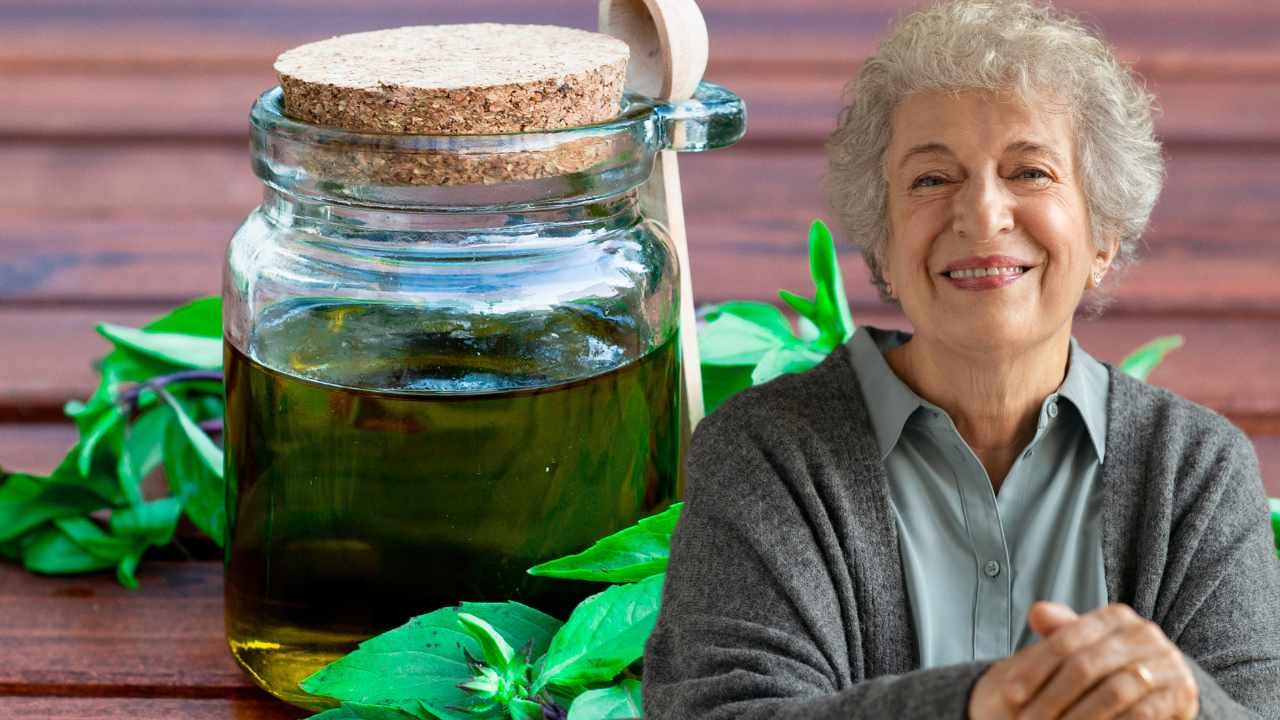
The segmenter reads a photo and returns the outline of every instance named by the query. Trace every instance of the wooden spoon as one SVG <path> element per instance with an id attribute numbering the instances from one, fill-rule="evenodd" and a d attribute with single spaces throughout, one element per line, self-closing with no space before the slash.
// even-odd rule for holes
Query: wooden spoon
<path id="1" fill-rule="evenodd" d="M 626 41 L 631 49 L 625 90 L 665 101 L 679 101 L 691 98 L 701 80 L 706 67 L 709 51 L 706 24 L 695 0 L 599 0 L 599 31 Z M 691 278 L 676 152 L 666 150 L 658 152 L 652 174 L 639 190 L 641 208 L 647 217 L 664 225 L 675 247 L 680 271 L 680 336 L 683 374 L 682 391 L 686 423 L 684 427 L 686 440 L 704 414 L 700 366 Z"/>

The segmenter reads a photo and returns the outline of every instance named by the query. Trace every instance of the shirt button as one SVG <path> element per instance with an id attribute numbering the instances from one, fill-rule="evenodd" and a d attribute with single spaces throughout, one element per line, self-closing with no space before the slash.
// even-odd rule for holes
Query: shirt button
<path id="1" fill-rule="evenodd" d="M 992 578 L 997 577 L 1001 569 L 999 563 L 993 560 L 986 562 L 984 567 L 984 571 L 987 576 Z"/>
<path id="2" fill-rule="evenodd" d="M 1023 457 L 1025 459 L 1029 459 L 1032 455 L 1032 449 L 1028 449 L 1024 452 Z"/>
<path id="3" fill-rule="evenodd" d="M 1056 401 L 1051 401 L 1047 407 L 1047 413 L 1050 418 L 1055 418 L 1058 413 L 1058 407 Z"/>

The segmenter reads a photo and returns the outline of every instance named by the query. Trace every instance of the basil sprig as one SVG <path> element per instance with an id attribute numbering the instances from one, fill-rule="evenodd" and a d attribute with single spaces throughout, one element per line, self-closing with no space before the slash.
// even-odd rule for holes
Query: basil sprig
<path id="1" fill-rule="evenodd" d="M 224 541 L 225 514 L 222 451 L 199 425 L 208 420 L 217 428 L 223 414 L 221 374 L 221 305 L 218 298 L 204 298 L 180 307 L 140 329 L 102 324 L 97 329 L 114 347 L 97 365 L 101 376 L 98 387 L 86 402 L 67 402 L 65 411 L 79 429 L 80 438 L 53 472 L 45 476 L 0 471 L 0 553 L 36 573 L 65 574 L 115 568 L 119 583 L 131 589 L 137 588 L 136 569 L 147 548 L 171 543 L 180 514 L 184 514 L 220 546 Z M 142 480 L 163 464 L 172 492 L 162 497 L 144 498 Z"/>

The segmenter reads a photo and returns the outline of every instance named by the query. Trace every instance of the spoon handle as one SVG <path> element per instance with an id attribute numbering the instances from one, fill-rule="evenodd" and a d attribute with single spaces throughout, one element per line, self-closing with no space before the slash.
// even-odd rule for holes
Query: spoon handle
<path id="1" fill-rule="evenodd" d="M 640 188 L 640 205 L 646 216 L 662 224 L 666 229 L 676 252 L 680 283 L 680 334 L 683 402 L 689 433 L 705 415 L 700 368 L 700 356 L 697 341 L 697 328 L 679 174 L 676 151 L 664 150 L 656 155 L 651 176 Z"/>
<path id="2" fill-rule="evenodd" d="M 708 56 L 708 36 L 705 21 L 695 0 L 599 0 L 599 30 L 627 41 L 631 51 L 626 83 L 627 90 L 668 102 L 686 100 L 694 94 L 705 70 Z M 680 333 L 682 376 L 682 398 L 685 411 L 682 436 L 686 442 L 704 413 L 696 318 L 677 160 L 675 151 L 660 151 L 655 159 L 653 172 L 639 190 L 641 208 L 647 217 L 665 226 L 676 253 L 680 274 Z"/>

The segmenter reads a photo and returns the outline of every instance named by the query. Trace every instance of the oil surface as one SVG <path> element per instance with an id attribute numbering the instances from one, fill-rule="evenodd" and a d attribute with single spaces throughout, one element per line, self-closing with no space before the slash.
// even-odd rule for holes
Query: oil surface
<path id="1" fill-rule="evenodd" d="M 329 304 L 294 307 L 260 338 L 255 356 L 282 359 L 269 367 L 226 345 L 230 541 L 227 548 L 226 627 L 230 650 L 244 669 L 272 694 L 307 708 L 322 707 L 295 687 L 304 677 L 355 648 L 359 641 L 403 624 L 411 617 L 462 601 L 519 601 L 564 620 L 576 604 L 605 585 L 534 577 L 524 571 L 537 563 L 580 550 L 679 499 L 678 344 L 674 338 L 613 369 L 571 381 L 524 388 L 556 378 L 531 376 L 548 368 L 502 350 L 548 345 L 552 330 L 492 327 L 472 338 L 481 351 L 467 351 L 465 333 L 451 332 L 452 347 L 393 308 Z M 582 316 L 572 336 L 581 340 L 583 327 L 601 326 L 586 342 L 604 363 L 622 335 L 598 317 Z M 375 343 L 367 337 L 376 326 L 392 334 Z M 582 348 L 569 348 L 565 357 L 582 357 Z M 552 372 L 579 371 L 560 362 Z M 295 374 L 322 374 L 324 383 Z"/>

